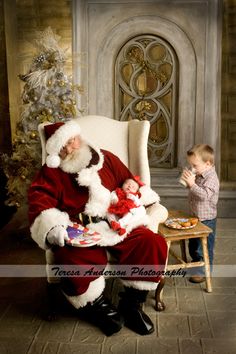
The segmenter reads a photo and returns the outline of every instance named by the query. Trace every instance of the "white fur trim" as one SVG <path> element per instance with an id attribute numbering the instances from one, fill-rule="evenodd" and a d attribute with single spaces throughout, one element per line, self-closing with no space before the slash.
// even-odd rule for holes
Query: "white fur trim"
<path id="1" fill-rule="evenodd" d="M 121 226 L 125 228 L 127 233 L 131 232 L 134 229 L 140 226 L 147 226 L 149 223 L 150 222 L 149 217 L 146 213 L 146 210 L 144 206 L 140 206 L 137 208 L 131 209 L 128 220 L 124 221 L 125 218 L 127 219 L 127 216 L 124 217 L 122 221 L 123 221 L 125 222 L 121 222 Z M 119 218 L 117 221 L 119 222 Z M 125 224 L 127 225 L 122 225 Z"/>
<path id="2" fill-rule="evenodd" d="M 90 216 L 94 216 L 105 217 L 108 208 L 110 203 L 110 191 L 102 185 L 100 177 L 98 173 L 99 169 L 101 169 L 104 161 L 104 157 L 100 150 L 93 149 L 98 153 L 99 157 L 99 163 L 88 168 L 83 169 L 82 171 L 78 172 L 77 182 L 82 186 L 88 187 L 89 191 L 89 198 L 85 208 L 85 214 Z"/>
<path id="3" fill-rule="evenodd" d="M 55 168 L 59 167 L 61 161 L 59 156 L 57 155 L 48 155 L 46 158 L 46 162 L 47 166 L 51 168 Z"/>
<path id="4" fill-rule="evenodd" d="M 105 221 L 102 221 L 98 223 L 91 223 L 88 225 L 87 226 L 88 228 L 101 234 L 102 237 L 98 244 L 100 246 L 112 246 L 117 244 L 124 240 L 124 239 L 126 236 L 126 234 L 122 235 L 123 236 L 118 235 L 118 233 L 112 230 L 109 226 Z"/>
<path id="5" fill-rule="evenodd" d="M 47 249 L 48 247 L 46 244 L 46 238 L 48 231 L 54 227 L 55 226 L 60 225 L 66 228 L 67 226 L 71 224 L 68 214 L 59 210 L 55 208 L 51 208 L 43 211 L 38 215 L 34 221 L 34 222 L 30 228 L 31 234 L 32 237 L 37 244 L 43 249 Z"/>
<path id="6" fill-rule="evenodd" d="M 112 204 L 116 204 L 118 201 L 118 197 L 116 191 L 112 191 L 111 193 L 111 197 L 110 202 Z"/>
<path id="7" fill-rule="evenodd" d="M 126 235 L 134 229 L 140 226 L 145 226 L 148 224 L 149 220 L 149 216 L 146 215 L 133 220 L 132 221 L 126 229 L 126 233 L 121 236 L 117 232 L 112 230 L 109 225 L 105 221 L 101 221 L 98 223 L 91 223 L 87 225 L 88 228 L 99 233 L 101 235 L 101 239 L 98 244 L 100 246 L 106 247 L 107 246 L 113 246 L 121 242 L 125 239 Z"/>
<path id="8" fill-rule="evenodd" d="M 61 148 L 66 144 L 69 139 L 78 135 L 80 135 L 81 130 L 77 120 L 72 120 L 67 122 L 63 125 L 58 128 L 51 137 L 47 140 L 46 147 L 46 151 L 48 155 L 52 155 L 54 157 L 58 155 L 59 155 Z M 52 166 L 47 166 L 50 167 Z"/>
<path id="9" fill-rule="evenodd" d="M 77 309 L 78 309 L 87 305 L 86 304 L 95 300 L 101 295 L 105 287 L 105 280 L 103 276 L 101 276 L 90 283 L 88 288 L 86 292 L 81 295 L 73 296 L 69 296 L 63 292 L 68 301 Z"/>
<path id="10" fill-rule="evenodd" d="M 140 290 L 156 290 L 157 286 L 159 282 L 141 281 L 135 281 L 120 279 L 124 286 L 137 289 Z"/>
<path id="11" fill-rule="evenodd" d="M 156 202 L 158 203 L 160 202 L 160 198 L 158 194 L 152 189 L 149 186 L 145 185 L 141 187 L 140 186 L 139 192 L 140 190 L 141 196 L 140 201 L 142 205 L 146 205 L 144 206 L 150 205 Z"/>
<path id="12" fill-rule="evenodd" d="M 138 218 L 138 215 L 131 220 L 129 224 L 127 228 L 126 227 L 127 233 L 128 233 L 132 231 L 134 229 L 140 226 L 147 226 L 149 223 L 149 217 L 148 215 L 144 215 L 140 217 L 140 215 Z"/>

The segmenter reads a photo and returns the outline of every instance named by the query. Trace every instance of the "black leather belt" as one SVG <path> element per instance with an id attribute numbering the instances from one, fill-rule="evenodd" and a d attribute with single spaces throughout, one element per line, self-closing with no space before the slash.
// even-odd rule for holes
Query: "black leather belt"
<path id="1" fill-rule="evenodd" d="M 87 215 L 83 213 L 80 213 L 79 217 L 80 219 L 84 226 L 85 225 L 86 225 L 90 223 L 99 223 L 101 221 L 107 221 L 106 219 L 96 216 L 92 216 L 92 217 Z"/>
<path id="2" fill-rule="evenodd" d="M 92 217 L 90 218 L 93 223 L 98 223 L 102 221 L 106 221 L 107 220 L 100 217 L 96 216 L 94 217 Z"/>

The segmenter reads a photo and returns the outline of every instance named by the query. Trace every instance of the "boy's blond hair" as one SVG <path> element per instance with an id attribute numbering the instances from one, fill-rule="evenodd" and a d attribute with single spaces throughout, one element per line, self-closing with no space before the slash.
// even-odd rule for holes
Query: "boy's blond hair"
<path id="1" fill-rule="evenodd" d="M 205 162 L 209 161 L 213 166 L 214 164 L 214 151 L 212 147 L 206 144 L 196 144 L 198 145 L 194 145 L 191 149 L 187 151 L 187 154 L 188 156 L 197 155 Z"/>

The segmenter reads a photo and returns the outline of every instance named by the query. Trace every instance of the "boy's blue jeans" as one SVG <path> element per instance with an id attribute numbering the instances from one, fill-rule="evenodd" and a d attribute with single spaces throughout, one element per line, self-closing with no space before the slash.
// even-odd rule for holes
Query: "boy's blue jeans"
<path id="1" fill-rule="evenodd" d="M 211 273 L 212 273 L 213 267 L 214 246 L 215 242 L 216 230 L 216 217 L 215 219 L 200 221 L 207 226 L 212 229 L 212 231 L 209 235 L 207 239 L 207 243 L 209 256 L 209 260 Z M 202 261 L 203 259 L 203 255 L 202 246 L 200 238 L 189 239 L 189 253 L 193 261 L 193 262 Z M 197 267 L 191 269 L 191 273 L 197 274 L 200 275 L 204 275 L 204 268 L 202 267 L 197 268 Z"/>

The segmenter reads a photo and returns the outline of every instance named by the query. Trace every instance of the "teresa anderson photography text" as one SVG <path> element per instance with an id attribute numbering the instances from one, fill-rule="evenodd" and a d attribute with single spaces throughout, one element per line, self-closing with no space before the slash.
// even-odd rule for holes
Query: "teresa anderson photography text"
<path id="1" fill-rule="evenodd" d="M 31 265 L 27 264 L 23 265 L 9 264 L 2 264 L 0 267 L 0 277 L 15 277 L 13 278 L 22 277 L 54 277 L 58 278 L 69 277 L 97 277 L 101 276 L 108 277 L 132 278 L 151 277 L 187 277 L 191 275 L 192 270 L 196 271 L 196 268 L 190 268 L 186 269 L 181 267 L 169 270 L 163 265 L 156 268 L 151 265 L 88 265 L 66 265 L 58 264 L 50 265 L 34 264 Z M 214 265 L 211 277 L 231 277 L 236 278 L 236 265 Z"/>
<path id="2" fill-rule="evenodd" d="M 94 265 L 89 267 L 81 266 L 72 267 L 74 266 L 67 266 L 69 267 L 63 265 L 63 268 L 57 265 L 53 265 L 50 270 L 52 275 L 56 277 L 74 277 L 72 276 L 87 277 L 101 276 L 108 277 L 142 277 L 158 277 L 162 276 L 167 277 L 175 277 L 173 276 L 183 277 L 186 275 L 186 271 L 181 268 L 169 271 L 164 269 L 160 267 L 157 269 L 153 269 L 153 266 L 149 266 L 145 265 L 141 266 L 133 266 L 129 265 L 112 267 L 100 266 Z"/>

